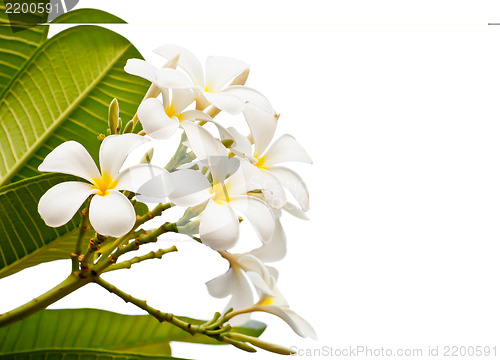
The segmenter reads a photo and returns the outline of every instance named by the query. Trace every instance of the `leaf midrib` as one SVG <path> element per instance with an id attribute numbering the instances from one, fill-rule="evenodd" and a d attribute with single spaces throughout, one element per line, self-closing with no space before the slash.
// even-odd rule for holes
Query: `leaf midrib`
<path id="1" fill-rule="evenodd" d="M 30 157 L 38 150 L 48 137 L 50 137 L 62 122 L 67 119 L 67 116 L 73 112 L 77 107 L 110 71 L 113 67 L 129 49 L 132 45 L 130 42 L 116 57 L 87 88 L 84 92 L 79 95 L 73 102 L 53 123 L 45 132 L 42 136 L 37 139 L 26 153 L 18 160 L 16 165 L 7 172 L 4 178 L 0 181 L 0 186 L 6 185 L 13 176 L 17 173 L 20 168 L 24 166 Z M 33 55 L 29 61 L 22 67 L 22 71 L 18 72 L 13 79 L 18 78 L 21 73 L 25 71 L 28 65 L 34 62 L 41 52 L 50 44 L 53 39 L 57 38 L 58 40 L 64 36 L 67 36 L 78 29 L 81 26 L 77 26 L 62 33 L 61 37 L 54 37 L 44 43 Z M 0 103 L 4 99 L 4 95 L 10 90 L 14 82 L 15 81 L 11 81 L 0 96 Z"/>

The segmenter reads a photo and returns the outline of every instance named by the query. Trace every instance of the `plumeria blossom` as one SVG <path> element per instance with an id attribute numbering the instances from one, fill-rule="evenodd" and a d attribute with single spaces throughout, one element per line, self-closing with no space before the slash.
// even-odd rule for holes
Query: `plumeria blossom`
<path id="1" fill-rule="evenodd" d="M 199 232 L 201 241 L 215 250 L 226 250 L 232 248 L 239 239 L 239 220 L 238 213 L 242 214 L 252 225 L 262 243 L 267 243 L 273 234 L 275 226 L 273 213 L 270 207 L 262 200 L 247 194 L 248 192 L 256 189 L 258 182 L 254 181 L 255 176 L 260 176 L 254 172 L 254 168 L 246 161 L 241 161 L 238 170 L 223 181 L 214 180 L 213 185 L 206 180 L 205 185 L 208 189 L 210 197 L 202 214 L 200 220 Z M 176 199 L 171 197 L 174 204 Z"/>
<path id="2" fill-rule="evenodd" d="M 136 191 L 143 183 L 165 171 L 164 169 L 150 164 L 136 165 L 121 171 L 124 162 L 132 150 L 149 140 L 136 134 L 125 134 L 123 135 L 112 135 L 105 138 L 101 145 L 99 154 L 100 172 L 87 150 L 80 143 L 73 141 L 64 142 L 48 154 L 38 169 L 44 172 L 55 172 L 73 175 L 83 179 L 88 182 L 74 181 L 64 182 L 54 186 L 45 193 L 39 201 L 38 210 L 42 218 L 48 226 L 57 227 L 66 224 L 73 216 L 87 198 L 92 195 L 89 208 L 89 219 L 96 232 L 102 235 L 118 237 L 124 235 L 132 229 L 136 220 L 135 210 L 128 198 L 119 191 L 121 190 Z"/>
<path id="3" fill-rule="evenodd" d="M 287 323 L 299 336 L 308 337 L 315 339 L 317 338 L 316 334 L 312 326 L 303 318 L 290 308 L 283 296 L 279 291 L 275 285 L 273 288 L 274 295 L 270 295 L 266 293 L 262 293 L 260 301 L 252 307 L 254 311 L 260 311 L 269 313 L 279 317 Z"/>
<path id="4" fill-rule="evenodd" d="M 226 309 L 232 308 L 237 312 L 241 310 L 241 314 L 231 319 L 231 325 L 236 326 L 246 323 L 251 316 L 250 311 L 261 311 L 273 314 L 281 318 L 300 336 L 316 338 L 314 330 L 308 322 L 292 310 L 276 286 L 278 275 L 278 271 L 274 268 L 263 263 L 277 261 L 284 257 L 286 252 L 286 236 L 277 216 L 276 218 L 276 228 L 272 238 L 268 243 L 247 253 L 241 254 L 231 254 L 227 252 L 220 252 L 222 256 L 228 260 L 230 264 L 229 270 L 220 276 L 206 283 L 209 293 L 213 296 L 218 298 L 231 297 Z M 255 304 L 252 288 L 252 284 L 260 299 Z"/>
<path id="5" fill-rule="evenodd" d="M 210 169 L 210 173 L 212 177 L 212 184 L 206 179 L 201 180 L 194 189 L 193 194 L 202 188 L 208 188 L 210 197 L 200 219 L 200 237 L 203 243 L 216 250 L 227 250 L 235 245 L 239 236 L 239 221 L 235 211 L 240 212 L 250 221 L 263 243 L 268 242 L 274 231 L 274 215 L 270 207 L 263 201 L 256 197 L 248 195 L 248 192 L 261 188 L 263 175 L 256 167 L 251 165 L 247 160 L 228 159 L 226 149 L 203 128 L 195 124 L 189 124 L 185 129 L 191 147 L 198 158 L 205 162 Z M 237 163 L 237 171 L 230 171 L 231 165 Z M 175 204 L 176 199 L 171 197 Z"/>
<path id="6" fill-rule="evenodd" d="M 274 296 L 271 286 L 277 281 L 277 272 L 275 269 L 265 265 L 255 256 L 248 254 L 232 254 L 225 252 L 221 252 L 221 255 L 230 261 L 230 267 L 227 272 L 207 282 L 206 285 L 210 295 L 219 298 L 231 297 L 225 309 L 231 308 L 236 311 L 249 308 L 253 306 L 255 302 L 252 287 L 256 289 L 261 293 L 265 293 L 270 296 Z M 251 315 L 249 313 L 245 313 L 231 320 L 232 326 L 238 326 L 248 321 Z"/>
<path id="7" fill-rule="evenodd" d="M 187 169 L 161 175 L 142 186 L 139 192 L 149 192 L 151 188 L 160 189 L 164 183 L 170 186 L 172 176 L 179 176 L 179 180 L 174 181 L 179 187 L 174 186 L 175 190 L 171 191 L 165 189 L 171 201 L 175 204 L 181 206 L 190 206 L 206 204 L 200 218 L 199 234 L 202 242 L 215 250 L 226 250 L 232 248 L 236 243 L 239 237 L 239 218 L 237 213 L 241 213 L 251 223 L 260 239 L 264 243 L 268 242 L 273 234 L 275 225 L 273 212 L 269 205 L 259 198 L 249 195 L 248 192 L 258 189 L 262 175 L 260 171 L 246 160 L 228 158 L 226 149 L 203 128 L 195 124 L 189 124 L 186 129 L 193 151 L 210 168 L 211 182 L 198 171 Z M 189 171 L 193 173 L 188 178 L 175 174 L 181 171 Z"/>
<path id="8" fill-rule="evenodd" d="M 196 100 L 195 93 L 191 87 L 191 83 L 184 74 L 169 68 L 158 69 L 146 61 L 138 59 L 129 59 L 124 69 L 129 73 L 141 77 L 152 82 L 160 91 L 162 95 L 162 102 L 155 98 L 149 98 L 144 100 L 138 108 L 137 115 L 141 123 L 146 134 L 156 139 L 163 140 L 167 139 L 174 135 L 179 126 L 183 128 L 186 122 L 203 121 L 213 123 L 217 128 L 222 139 L 232 139 L 230 133 L 222 126 L 213 120 L 211 116 L 204 112 L 199 110 L 186 110 Z M 172 74 L 175 74 L 175 78 L 172 82 Z M 176 61 L 170 61 L 170 63 L 176 63 Z"/>
<path id="9" fill-rule="evenodd" d="M 254 159 L 252 163 L 264 173 L 270 175 L 267 179 L 267 184 L 266 189 L 262 191 L 266 200 L 270 203 L 273 208 L 280 208 L 285 207 L 292 209 L 292 213 L 297 214 L 296 209 L 287 201 L 284 189 L 285 187 L 297 201 L 303 213 L 309 210 L 309 195 L 307 187 L 301 177 L 297 173 L 290 169 L 280 164 L 291 161 L 302 162 L 311 164 L 312 160 L 304 149 L 293 136 L 286 134 L 279 138 L 267 148 L 270 142 L 258 141 L 259 147 L 255 146 L 253 150 L 251 144 L 246 137 L 245 137 L 232 128 L 227 129 L 237 141 L 240 147 L 237 151 L 251 154 L 250 157 Z M 254 136 L 254 140 L 259 138 Z M 299 215 L 299 217 L 304 217 L 304 215 Z"/>
<path id="10" fill-rule="evenodd" d="M 197 91 L 197 107 L 202 110 L 210 103 L 217 108 L 232 114 L 243 113 L 252 134 L 257 134 L 255 137 L 266 142 L 266 136 L 270 142 L 276 128 L 277 122 L 279 117 L 266 97 L 256 90 L 244 85 L 246 81 L 249 71 L 248 65 L 236 59 L 225 57 L 208 57 L 205 66 L 206 72 L 204 76 L 202 65 L 195 55 L 187 49 L 174 45 L 167 44 L 158 48 L 155 52 L 170 60 L 178 58 L 178 64 L 190 77 L 193 85 Z"/>
<path id="11" fill-rule="evenodd" d="M 244 100 L 240 97 L 234 94 L 227 92 L 228 85 L 245 83 L 250 67 L 245 63 L 234 58 L 219 56 L 211 56 L 207 58 L 205 68 L 205 74 L 204 74 L 202 65 L 196 56 L 188 50 L 179 46 L 166 44 L 155 50 L 156 53 L 168 59 L 179 56 L 179 67 L 183 69 L 189 76 L 196 90 L 197 98 L 197 107 L 202 110 L 211 104 L 218 108 L 231 114 L 236 114 L 241 113 L 244 107 Z"/>
<path id="12" fill-rule="evenodd" d="M 209 292 L 213 297 L 222 298 L 231 295 L 231 298 L 225 309 L 233 308 L 235 311 L 247 308 L 254 304 L 254 298 L 251 286 L 252 285 L 261 292 L 272 296 L 274 293 L 272 289 L 274 283 L 277 279 L 278 274 L 277 270 L 263 263 L 281 260 L 286 255 L 286 236 L 279 220 L 279 212 L 275 217 L 275 229 L 270 240 L 258 248 L 246 253 L 240 254 L 232 254 L 225 251 L 219 253 L 229 261 L 230 267 L 227 272 L 213 279 L 206 283 Z M 236 325 L 246 322 L 249 319 L 250 315 L 241 315 L 232 322 Z"/>

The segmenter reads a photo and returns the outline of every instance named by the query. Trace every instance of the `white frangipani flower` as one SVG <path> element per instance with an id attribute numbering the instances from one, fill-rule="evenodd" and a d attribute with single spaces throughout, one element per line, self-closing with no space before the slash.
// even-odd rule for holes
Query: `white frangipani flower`
<path id="1" fill-rule="evenodd" d="M 250 155 L 250 161 L 265 174 L 270 175 L 266 178 L 267 182 L 262 192 L 267 202 L 274 208 L 280 208 L 287 206 L 291 213 L 303 218 L 305 216 L 299 214 L 287 200 L 285 195 L 284 188 L 288 189 L 300 206 L 302 212 L 309 211 L 309 195 L 307 187 L 300 175 L 288 168 L 280 165 L 280 164 L 291 161 L 308 163 L 312 163 L 311 159 L 304 149 L 293 136 L 286 134 L 279 138 L 265 151 L 269 144 L 270 138 L 267 134 L 263 134 L 257 133 L 253 134 L 255 144 L 260 143 L 260 150 L 255 146 L 253 150 L 250 143 L 247 138 L 240 134 L 233 128 L 229 128 L 228 130 L 238 143 L 239 147 L 235 152 L 243 152 Z M 261 141 L 261 136 L 266 137 L 265 141 Z"/>
<path id="2" fill-rule="evenodd" d="M 231 296 L 225 310 L 231 308 L 236 311 L 252 307 L 255 303 L 252 287 L 252 284 L 259 294 L 265 293 L 269 296 L 274 296 L 272 289 L 277 279 L 278 274 L 276 269 L 265 265 L 259 258 L 248 253 L 242 254 L 231 254 L 227 252 L 220 252 L 222 256 L 229 261 L 230 267 L 227 272 L 207 282 L 206 285 L 210 295 L 219 298 Z M 251 315 L 249 313 L 245 313 L 231 320 L 232 326 L 238 326 L 248 321 Z"/>
<path id="3" fill-rule="evenodd" d="M 239 220 L 236 213 L 239 212 L 251 223 L 260 239 L 264 243 L 268 242 L 274 231 L 274 216 L 270 207 L 263 201 L 253 196 L 246 195 L 248 192 L 256 189 L 256 184 L 253 178 L 260 175 L 253 171 L 254 167 L 250 165 L 247 161 L 241 161 L 240 165 L 237 171 L 222 182 L 214 182 L 210 189 L 211 197 L 208 201 L 206 208 L 201 215 L 199 231 L 202 242 L 207 245 L 216 250 L 226 250 L 232 248 L 236 243 L 239 237 Z"/>
<path id="4" fill-rule="evenodd" d="M 149 98 L 144 100 L 138 108 L 137 115 L 141 123 L 146 134 L 156 139 L 162 140 L 170 138 L 177 130 L 180 124 L 181 129 L 186 122 L 203 121 L 213 123 L 217 128 L 222 139 L 232 139 L 230 133 L 222 126 L 213 120 L 211 116 L 204 112 L 199 110 L 186 110 L 196 99 L 195 92 L 191 89 L 192 85 L 190 81 L 184 74 L 172 69 L 168 68 L 157 69 L 152 65 L 143 60 L 137 59 L 129 59 L 124 69 L 129 73 L 144 78 L 150 81 L 160 89 L 162 96 L 163 103 L 155 98 Z M 175 76 L 175 82 L 170 78 Z"/>
<path id="5" fill-rule="evenodd" d="M 100 172 L 89 153 L 80 143 L 73 141 L 64 142 L 48 154 L 38 169 L 44 172 L 55 172 L 73 175 L 84 179 L 89 182 L 69 181 L 56 185 L 47 191 L 41 198 L 38 205 L 38 211 L 47 225 L 53 227 L 62 226 L 69 221 L 87 198 L 93 194 L 89 208 L 89 219 L 96 232 L 102 235 L 118 237 L 124 235 L 133 228 L 136 220 L 135 210 L 128 198 L 119 191 L 126 190 L 135 192 L 143 183 L 165 171 L 163 168 L 148 164 L 136 165 L 121 171 L 124 162 L 131 151 L 149 140 L 141 136 L 134 134 L 123 135 L 112 135 L 105 138 L 101 145 L 99 159 L 101 171 Z"/>
<path id="6" fill-rule="evenodd" d="M 223 298 L 231 295 L 231 299 L 227 305 L 226 310 L 230 308 L 237 310 L 245 309 L 251 306 L 255 303 L 251 287 L 252 283 L 260 296 L 264 293 L 270 295 L 275 295 L 272 291 L 278 276 L 277 270 L 264 264 L 266 262 L 272 262 L 280 260 L 286 255 L 286 236 L 279 220 L 280 212 L 275 210 L 275 229 L 271 238 L 268 242 L 253 250 L 242 254 L 233 254 L 226 251 L 218 252 L 229 262 L 230 266 L 227 272 L 213 279 L 206 283 L 209 293 L 213 296 L 219 298 Z M 232 321 L 232 325 L 238 325 L 247 321 L 250 317 L 249 313 L 238 317 Z"/>
<path id="7" fill-rule="evenodd" d="M 272 288 L 274 295 L 263 293 L 258 303 L 251 308 L 255 311 L 260 311 L 269 313 L 279 317 L 289 325 L 295 333 L 302 337 L 309 337 L 313 339 L 317 338 L 316 334 L 312 326 L 303 318 L 290 308 L 288 304 L 282 295 L 276 287 Z"/>
<path id="8" fill-rule="evenodd" d="M 263 264 L 267 261 L 273 261 L 281 259 L 284 255 L 285 239 L 282 227 L 269 243 L 249 253 L 243 254 L 231 254 L 227 252 L 220 252 L 222 256 L 230 262 L 230 269 L 222 275 L 206 283 L 209 292 L 213 297 L 222 298 L 231 295 L 231 299 L 225 309 L 233 308 L 234 313 L 240 313 L 231 319 L 230 323 L 234 326 L 242 325 L 249 320 L 252 312 L 257 311 L 269 313 L 282 318 L 299 336 L 316 338 L 315 331 L 309 323 L 290 308 L 288 304 L 276 286 L 278 275 L 278 271 L 274 268 Z M 259 298 L 258 303 L 254 302 L 251 284 L 255 287 Z"/>
<path id="9" fill-rule="evenodd" d="M 195 86 L 197 90 L 197 100 L 199 109 L 203 109 L 211 104 L 218 108 L 231 114 L 240 114 L 244 107 L 244 100 L 240 97 L 227 91 L 228 86 L 235 84 L 241 84 L 245 82 L 249 71 L 249 66 L 245 63 L 239 60 L 233 58 L 220 56 L 215 57 L 211 56 L 207 58 L 205 68 L 205 74 L 204 74 L 202 65 L 196 56 L 188 50 L 179 46 L 166 44 L 155 50 L 156 53 L 168 59 L 179 56 L 179 67 L 183 69 L 192 80 L 192 86 Z"/>
<path id="10" fill-rule="evenodd" d="M 226 92 L 237 96 L 245 101 L 245 105 L 243 109 L 243 114 L 248 125 L 254 145 L 254 153 L 258 154 L 262 154 L 271 141 L 275 133 L 279 117 L 267 98 L 262 94 L 255 90 L 246 86 L 231 86 L 226 89 Z M 234 146 L 236 147 L 240 146 L 242 150 L 248 150 L 247 141 Z M 251 153 L 242 153 L 241 155 L 252 160 Z"/>

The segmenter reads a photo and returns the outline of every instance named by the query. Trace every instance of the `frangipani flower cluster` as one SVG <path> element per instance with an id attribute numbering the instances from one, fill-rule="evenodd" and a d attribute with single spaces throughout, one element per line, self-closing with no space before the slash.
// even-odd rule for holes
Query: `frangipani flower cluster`
<path id="1" fill-rule="evenodd" d="M 234 324 L 245 322 L 253 311 L 267 312 L 282 317 L 298 335 L 316 337 L 313 328 L 289 307 L 277 287 L 278 271 L 264 263 L 282 259 L 286 252 L 286 236 L 280 221 L 282 210 L 302 219 L 309 208 L 309 195 L 306 185 L 297 173 L 282 164 L 288 162 L 312 163 L 305 150 L 292 135 L 285 134 L 274 140 L 279 117 L 269 101 L 263 94 L 245 85 L 249 72 L 249 65 L 230 57 L 208 57 L 204 68 L 194 54 L 180 46 L 164 45 L 155 51 L 166 59 L 166 67 L 158 68 L 143 60 L 129 59 L 124 71 L 151 81 L 151 88 L 137 110 L 137 118 L 143 129 L 139 134 L 129 133 L 118 134 L 110 125 L 110 134 L 102 142 L 99 155 L 100 172 L 87 151 L 78 143 L 71 141 L 61 144 L 46 157 L 38 170 L 75 175 L 83 180 L 62 183 L 53 187 L 39 200 L 39 213 L 49 226 L 56 227 L 66 224 L 89 198 L 88 214 L 90 223 L 98 235 L 128 240 L 139 229 L 141 216 L 135 213 L 133 204 L 139 201 L 186 208 L 185 216 L 174 224 L 176 231 L 185 233 L 216 251 L 229 262 L 229 271 L 207 283 L 209 293 L 216 297 L 231 296 L 226 317 Z M 178 150 L 167 165 L 150 161 L 125 166 L 128 155 L 151 140 L 170 142 L 176 134 L 183 134 Z M 231 253 L 240 239 L 241 221 L 250 223 L 262 246 L 244 253 Z M 222 112 L 232 116 L 231 126 L 224 126 L 213 119 Z M 248 129 L 243 133 L 236 129 L 243 127 Z M 157 215 L 150 211 L 151 218 Z"/>

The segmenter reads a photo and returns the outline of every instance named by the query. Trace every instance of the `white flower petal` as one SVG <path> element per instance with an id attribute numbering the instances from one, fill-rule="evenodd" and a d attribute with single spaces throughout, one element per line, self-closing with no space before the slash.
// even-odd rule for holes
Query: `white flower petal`
<path id="1" fill-rule="evenodd" d="M 252 250 L 249 254 L 255 256 L 263 262 L 271 262 L 278 261 L 284 258 L 286 254 L 286 235 L 280 222 L 277 218 L 275 221 L 275 228 L 272 236 L 269 242 L 256 249 Z"/>
<path id="2" fill-rule="evenodd" d="M 167 139 L 174 135 L 178 128 L 179 124 L 178 120 L 175 118 L 171 118 L 166 114 L 161 102 L 156 99 L 145 99 L 140 105 L 137 111 L 137 114 L 145 132 L 153 138 L 162 140 Z"/>
<path id="3" fill-rule="evenodd" d="M 251 271 L 247 271 L 246 274 L 257 290 L 260 293 L 266 294 L 272 296 L 274 295 L 273 291 L 272 291 L 263 279 L 258 273 Z"/>
<path id="4" fill-rule="evenodd" d="M 211 119 L 203 120 L 212 124 L 216 127 L 219 134 L 221 140 L 233 140 L 234 142 L 234 139 L 231 134 L 230 134 L 226 128 L 217 122 L 210 118 Z"/>
<path id="5" fill-rule="evenodd" d="M 259 275 L 268 284 L 270 280 L 270 276 L 266 266 L 262 263 L 260 259 L 252 255 L 247 253 L 242 255 L 238 258 L 238 262 L 241 266 L 246 272 L 252 271 Z"/>
<path id="6" fill-rule="evenodd" d="M 201 216 L 199 231 L 200 231 L 200 237 L 202 242 L 215 250 L 227 250 L 233 247 L 237 242 L 239 235 L 239 223 L 238 218 L 230 206 L 226 204 L 218 205 L 211 198 Z"/>
<path id="7" fill-rule="evenodd" d="M 211 186 L 209 181 L 207 179 L 201 172 L 190 169 L 185 169 L 176 171 L 170 174 L 170 178 L 172 182 L 173 190 L 168 194 L 173 203 L 178 206 L 187 207 L 198 205 L 209 199 L 212 195 L 209 191 Z"/>
<path id="8" fill-rule="evenodd" d="M 215 92 L 219 91 L 233 79 L 240 74 L 249 69 L 249 65 L 239 60 L 230 57 L 216 56 L 209 56 L 206 61 L 205 85 L 210 91 Z"/>
<path id="9" fill-rule="evenodd" d="M 279 116 L 274 112 L 268 112 L 263 110 L 255 105 L 249 103 L 245 105 L 243 112 L 245 119 L 251 131 L 253 141 L 255 145 L 254 154 L 255 157 L 260 157 L 268 146 L 272 139 L 275 133 Z"/>
<path id="10" fill-rule="evenodd" d="M 139 59 L 128 59 L 126 64 L 124 68 L 125 72 L 137 76 L 141 77 L 157 85 L 157 78 L 156 74 L 158 69 L 151 64 L 143 60 Z"/>
<path id="11" fill-rule="evenodd" d="M 166 44 L 156 49 L 154 52 L 166 58 L 166 59 L 170 59 L 180 54 L 178 65 L 181 68 L 190 76 L 194 84 L 201 87 L 204 87 L 204 79 L 202 66 L 200 62 L 196 56 L 190 51 L 182 47 L 174 45 Z"/>
<path id="12" fill-rule="evenodd" d="M 255 154 L 259 156 L 263 154 L 273 137 L 276 129 L 277 123 L 279 117 L 266 97 L 259 92 L 251 88 L 244 86 L 230 86 L 222 91 L 221 93 L 235 95 L 244 100 L 246 104 L 243 110 L 244 116 L 251 131 L 255 146 Z"/>
<path id="13" fill-rule="evenodd" d="M 237 290 L 237 282 L 236 284 L 237 279 L 232 268 L 230 268 L 227 272 L 211 280 L 206 283 L 207 288 L 210 295 L 217 298 L 223 298 L 228 296 L 233 293 Z"/>
<path id="14" fill-rule="evenodd" d="M 218 156 L 227 157 L 227 151 L 223 145 L 217 140 L 205 129 L 198 125 L 191 122 L 187 122 L 181 124 L 185 131 L 191 148 L 199 160 L 203 160 L 207 159 L 213 156 Z"/>
<path id="15" fill-rule="evenodd" d="M 145 183 L 137 190 L 136 195 L 136 200 L 147 203 L 165 203 L 169 201 L 168 195 L 173 191 L 173 183 L 170 174 L 166 170 L 165 172 L 153 178 Z"/>
<path id="16" fill-rule="evenodd" d="M 107 173 L 113 180 L 117 176 L 124 162 L 130 153 L 137 147 L 149 141 L 150 140 L 140 135 L 128 133 L 130 134 L 114 135 L 107 136 L 102 143 L 100 149 L 99 156 L 101 171 Z"/>
<path id="17" fill-rule="evenodd" d="M 179 115 L 179 119 L 181 122 L 184 121 L 197 121 L 195 120 L 202 121 L 212 121 L 212 119 L 209 115 L 202 111 L 196 110 L 188 110 Z"/>
<path id="18" fill-rule="evenodd" d="M 246 102 L 250 103 L 258 107 L 262 110 L 271 113 L 276 113 L 268 99 L 262 94 L 256 90 L 252 88 L 245 86 L 230 86 L 221 91 L 224 93 L 236 95 L 242 99 Z"/>
<path id="19" fill-rule="evenodd" d="M 272 282 L 274 282 L 275 283 L 271 286 L 270 287 L 275 290 L 274 291 L 275 293 L 279 293 L 279 292 L 275 286 L 279 276 L 279 273 L 277 269 L 271 266 L 266 265 L 266 269 L 267 268 L 272 280 Z"/>
<path id="20" fill-rule="evenodd" d="M 272 175 L 276 177 L 283 186 L 289 190 L 292 195 L 297 201 L 301 207 L 303 211 L 309 211 L 309 193 L 306 185 L 302 178 L 295 172 L 285 167 L 277 166 L 273 166 L 269 171 Z"/>
<path id="21" fill-rule="evenodd" d="M 232 207 L 242 212 L 244 216 L 248 219 L 256 231 L 260 239 L 263 243 L 267 243 L 273 234 L 275 226 L 274 215 L 272 211 L 266 203 L 256 197 L 246 196 L 241 196 L 232 199 L 230 203 Z"/>
<path id="22" fill-rule="evenodd" d="M 180 71 L 174 69 L 168 68 L 161 68 L 157 73 L 158 85 L 163 88 L 180 89 L 189 89 L 194 87 L 193 83 L 185 74 Z"/>
<path id="23" fill-rule="evenodd" d="M 300 219 L 305 220 L 310 220 L 302 209 L 292 203 L 288 202 L 281 208 L 286 211 L 290 214 Z"/>
<path id="24" fill-rule="evenodd" d="M 304 337 L 309 337 L 313 339 L 317 338 L 315 331 L 309 323 L 292 310 L 290 309 L 272 305 L 261 305 L 256 307 L 261 311 L 265 312 L 270 313 L 279 317 L 287 323 L 299 336 Z"/>
<path id="25" fill-rule="evenodd" d="M 226 308 L 226 309 L 233 308 L 234 310 L 238 310 L 248 308 L 254 304 L 254 298 L 251 287 L 247 279 L 241 270 L 234 270 L 235 278 L 235 290 L 232 292 L 232 296 Z M 250 319 L 251 314 L 242 314 L 231 319 L 229 322 L 232 326 L 237 326 L 242 325 Z"/>
<path id="26" fill-rule="evenodd" d="M 280 209 L 285 205 L 287 201 L 285 192 L 283 186 L 277 178 L 272 175 L 269 171 L 265 170 L 264 169 L 262 177 L 259 183 L 259 187 L 262 189 L 262 193 L 267 203 L 274 209 Z"/>
<path id="27" fill-rule="evenodd" d="M 251 144 L 247 137 L 243 135 L 239 132 L 233 127 L 229 127 L 227 130 L 235 142 L 231 146 L 231 151 L 240 157 L 247 158 L 250 162 L 254 162 L 258 161 L 252 156 L 253 153 Z"/>
<path id="28" fill-rule="evenodd" d="M 268 267 L 263 264 L 260 259 L 250 254 L 245 254 L 239 257 L 238 262 L 245 271 L 247 277 L 251 280 L 255 287 L 260 297 L 264 296 L 264 294 L 272 297 L 276 295 L 272 289 L 274 288 L 275 282 L 276 279 L 273 278 L 268 270 Z"/>
<path id="29" fill-rule="evenodd" d="M 250 191 L 263 188 L 262 187 L 265 174 L 259 169 L 255 166 L 249 163 L 249 161 L 244 159 L 239 161 L 237 170 L 225 181 L 230 196 L 237 196 L 243 194 L 245 194 Z M 238 161 L 234 158 L 230 158 L 236 161 Z"/>
<path id="30" fill-rule="evenodd" d="M 130 167 L 121 172 L 116 179 L 117 183 L 115 190 L 126 190 L 131 191 L 136 193 L 144 184 L 156 177 L 165 173 L 169 173 L 165 169 L 159 166 L 151 164 L 139 164 Z M 148 196 L 153 196 L 164 197 L 165 195 L 161 189 L 154 189 L 153 192 L 148 193 Z"/>
<path id="31" fill-rule="evenodd" d="M 217 93 L 202 92 L 201 96 L 206 99 L 209 103 L 213 105 L 219 109 L 224 111 L 230 114 L 234 115 L 238 114 L 242 112 L 245 106 L 245 104 L 243 100 L 236 96 L 231 94 Z"/>
<path id="32" fill-rule="evenodd" d="M 92 185 L 85 183 L 76 181 L 74 182 L 64 182 L 54 186 L 51 188 L 39 199 L 38 210 L 42 218 L 48 226 L 57 227 L 64 225 L 73 217 L 83 203 L 92 193 Z"/>
<path id="33" fill-rule="evenodd" d="M 136 214 L 134 208 L 128 198 L 118 191 L 109 191 L 109 194 L 105 196 L 95 195 L 90 202 L 89 217 L 90 222 L 97 233 L 106 236 L 120 237 L 130 231 L 133 227 L 136 221 Z"/>
<path id="34" fill-rule="evenodd" d="M 192 89 L 172 89 L 172 100 L 171 105 L 175 114 L 179 114 L 192 103 L 195 101 L 195 95 Z"/>
<path id="35" fill-rule="evenodd" d="M 73 141 L 66 141 L 58 146 L 48 154 L 38 168 L 39 171 L 48 172 L 54 172 L 68 174 L 77 176 L 87 180 L 93 183 L 93 178 L 100 178 L 101 176 L 94 161 L 88 152 L 80 143 Z"/>
<path id="36" fill-rule="evenodd" d="M 312 163 L 311 159 L 304 149 L 296 140 L 293 136 L 286 134 L 276 140 L 269 148 L 265 155 L 265 166 L 272 166 L 279 163 L 290 161 L 296 161 L 308 163 Z"/>

